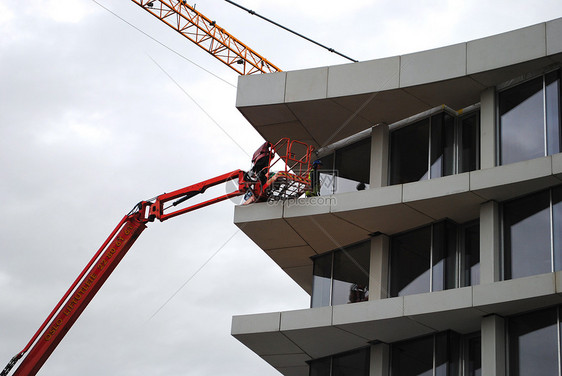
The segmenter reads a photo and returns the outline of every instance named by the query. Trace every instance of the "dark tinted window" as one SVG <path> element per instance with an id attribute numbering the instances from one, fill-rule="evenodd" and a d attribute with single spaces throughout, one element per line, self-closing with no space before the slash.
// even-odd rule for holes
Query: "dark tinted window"
<path id="1" fill-rule="evenodd" d="M 338 354 L 328 357 L 311 361 L 309 365 L 309 376 L 369 376 L 370 354 L 370 348 L 364 348 L 359 350 Z"/>
<path id="2" fill-rule="evenodd" d="M 419 339 L 397 343 L 392 345 L 391 362 L 391 376 L 433 376 L 433 336 L 429 336 Z"/>
<path id="3" fill-rule="evenodd" d="M 548 190 L 510 202 L 504 205 L 504 242 L 505 264 L 505 279 L 516 278 L 551 272 L 550 199 Z"/>
<path id="4" fill-rule="evenodd" d="M 481 355 L 481 337 L 479 336 L 468 339 L 467 344 L 467 351 L 468 353 L 466 365 L 466 376 L 482 376 Z"/>
<path id="5" fill-rule="evenodd" d="M 361 302 L 368 300 L 369 275 L 370 261 L 370 240 L 342 248 L 313 258 L 313 288 L 311 302 L 311 307 L 317 307 Z"/>
<path id="6" fill-rule="evenodd" d="M 552 188 L 553 222 L 553 231 L 552 229 L 553 236 L 555 271 L 562 270 L 562 187 L 558 187 L 553 189 Z"/>
<path id="7" fill-rule="evenodd" d="M 430 177 L 435 178 L 450 175 L 454 173 L 454 131 L 455 119 L 450 115 L 446 113 L 441 113 L 431 118 L 431 141 L 430 145 L 431 153 L 431 168 Z"/>
<path id="8" fill-rule="evenodd" d="M 464 278 L 463 285 L 466 286 L 476 285 L 480 283 L 480 254 L 479 241 L 480 243 L 479 234 L 479 224 L 477 223 L 463 227 L 463 258 Z"/>
<path id="9" fill-rule="evenodd" d="M 367 348 L 362 350 L 353 352 L 333 357 L 332 362 L 332 376 L 367 376 L 369 375 L 370 353 Z"/>
<path id="10" fill-rule="evenodd" d="M 324 358 L 312 361 L 309 366 L 309 376 L 330 376 L 331 362 L 331 358 L 327 357 L 329 358 Z"/>
<path id="11" fill-rule="evenodd" d="M 452 223 L 446 222 L 443 222 L 433 225 L 432 276 L 432 286 L 431 291 L 439 291 L 455 287 L 456 277 L 456 264 L 456 228 Z"/>
<path id="12" fill-rule="evenodd" d="M 460 123 L 460 138 L 459 145 L 460 143 L 459 154 L 459 173 L 472 171 L 477 169 L 479 165 L 478 163 L 479 143 L 479 123 L 480 113 L 478 112 L 461 118 Z"/>
<path id="13" fill-rule="evenodd" d="M 556 71 L 523 83 L 498 94 L 500 123 L 500 164 L 506 164 L 554 154 L 560 152 L 561 135 L 560 128 L 561 123 L 560 104 L 560 71 Z"/>
<path id="14" fill-rule="evenodd" d="M 370 257 L 370 242 L 366 242 L 339 250 L 334 252 L 334 265 L 332 305 L 352 303 L 366 301 L 368 297 L 369 271 Z"/>
<path id="15" fill-rule="evenodd" d="M 547 136 L 548 146 L 547 144 L 548 152 L 548 156 L 560 152 L 560 139 L 561 135 L 560 128 L 561 119 L 560 108 L 560 70 L 546 75 L 545 80 L 546 118 Z"/>
<path id="16" fill-rule="evenodd" d="M 313 287 L 311 307 L 330 306 L 331 286 L 332 260 L 332 254 L 331 253 L 314 258 L 313 277 Z"/>
<path id="17" fill-rule="evenodd" d="M 558 365 L 558 344 L 557 321 L 557 309 L 553 308 L 511 318 L 508 323 L 509 327 L 509 375 L 515 376 L 536 375 L 558 375 L 559 370 Z"/>
<path id="18" fill-rule="evenodd" d="M 396 236 L 391 239 L 391 268 L 390 272 L 391 280 L 391 296 L 400 296 L 424 292 L 428 292 L 430 287 L 430 263 L 431 241 L 431 225 L 420 229 Z"/>
<path id="19" fill-rule="evenodd" d="M 506 164 L 540 157 L 545 155 L 544 148 L 544 118 L 543 85 L 542 77 L 526 82 L 508 90 L 499 93 L 500 137 L 501 143 L 500 147 L 501 157 L 501 164 Z"/>
<path id="20" fill-rule="evenodd" d="M 397 130 L 391 133 L 391 180 L 390 184 L 398 184 L 428 179 L 429 138 L 429 118 Z"/>

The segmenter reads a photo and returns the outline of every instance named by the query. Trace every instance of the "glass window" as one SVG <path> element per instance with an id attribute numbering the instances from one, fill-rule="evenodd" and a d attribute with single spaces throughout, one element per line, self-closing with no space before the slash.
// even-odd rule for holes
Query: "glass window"
<path id="1" fill-rule="evenodd" d="M 458 247 L 457 232 L 467 226 L 459 226 L 449 221 L 444 221 L 401 234 L 393 236 L 390 243 L 390 293 L 392 297 L 456 288 L 462 282 L 457 279 L 464 278 L 465 283 L 471 284 L 473 280 L 462 276 L 465 272 L 477 273 L 479 260 L 479 252 L 477 246 L 479 242 L 479 233 L 478 226 L 471 225 L 470 239 L 466 239 L 468 246 L 463 249 Z M 475 268 L 461 272 L 457 265 L 460 256 L 472 263 L 465 267 Z M 474 253 L 478 254 L 478 260 L 475 257 Z"/>
<path id="2" fill-rule="evenodd" d="M 360 244 L 353 246 L 334 252 L 333 290 L 332 299 L 332 305 L 336 305 L 343 304 L 360 302 L 368 300 L 369 271 L 370 257 L 370 242 L 365 242 Z"/>
<path id="3" fill-rule="evenodd" d="M 462 265 L 463 269 L 462 277 L 463 275 L 463 286 L 470 286 L 480 284 L 480 254 L 479 241 L 480 243 L 479 234 L 479 223 L 473 223 L 463 227 L 462 235 L 463 259 Z"/>
<path id="4" fill-rule="evenodd" d="M 314 258 L 313 275 L 313 288 L 311 306 L 313 307 L 330 306 L 331 290 L 332 260 L 332 253 L 331 253 Z"/>
<path id="5" fill-rule="evenodd" d="M 357 185 L 363 183 L 367 189 L 369 184 L 370 174 L 371 144 L 371 139 L 369 138 L 357 142 L 352 145 L 336 150 L 335 155 L 335 163 L 336 177 L 334 193 L 352 192 L 358 190 Z"/>
<path id="6" fill-rule="evenodd" d="M 482 376 L 481 355 L 481 335 L 476 336 L 468 336 L 467 340 L 465 341 L 466 345 L 465 366 L 465 376 Z"/>
<path id="7" fill-rule="evenodd" d="M 479 149 L 479 123 L 480 111 L 467 114 L 458 119 L 446 112 L 442 112 L 396 130 L 390 134 L 390 185 L 399 184 L 446 176 L 461 172 L 476 170 L 479 165 L 478 153 Z"/>
<path id="8" fill-rule="evenodd" d="M 550 215 L 550 191 L 544 191 L 504 204 L 504 256 L 505 260 L 504 275 L 505 279 L 516 278 L 545 273 L 552 271 L 551 262 L 551 238 Z"/>
<path id="9" fill-rule="evenodd" d="M 309 365 L 309 376 L 330 376 L 331 366 L 331 359 L 332 358 L 329 357 L 316 360 L 311 361 Z"/>
<path id="10" fill-rule="evenodd" d="M 552 205 L 553 217 L 552 232 L 553 236 L 554 258 L 554 266 L 556 271 L 562 270 L 562 187 L 552 188 Z"/>
<path id="11" fill-rule="evenodd" d="M 391 345 L 391 376 L 451 376 L 459 374 L 460 346 L 460 335 L 453 332 L 444 332 L 412 340 L 402 341 Z"/>
<path id="12" fill-rule="evenodd" d="M 506 164 L 545 156 L 560 152 L 560 73 L 556 71 L 540 77 L 533 79 L 501 92 L 498 94 L 499 112 L 500 164 Z"/>
<path id="13" fill-rule="evenodd" d="M 419 339 L 401 342 L 392 345 L 391 360 L 391 376 L 433 376 L 433 335 Z"/>
<path id="14" fill-rule="evenodd" d="M 370 358 L 370 348 L 364 348 L 362 349 L 335 355 L 320 359 L 313 360 L 309 362 L 309 376 L 369 376 Z"/>
<path id="15" fill-rule="evenodd" d="M 320 191 L 320 195 L 329 195 L 337 193 L 351 192 L 369 188 L 370 174 L 371 146 L 371 138 L 366 138 L 340 149 L 321 158 L 323 165 L 320 171 L 320 178 L 321 184 Z"/>
<path id="16" fill-rule="evenodd" d="M 458 171 L 459 173 L 472 171 L 477 169 L 479 165 L 479 130 L 480 112 L 476 112 L 471 114 L 461 117 L 460 121 L 459 142 L 459 166 Z"/>
<path id="17" fill-rule="evenodd" d="M 364 242 L 345 247 L 325 254 L 317 257 L 313 258 L 313 289 L 311 301 L 311 307 L 317 307 L 361 302 L 368 300 L 369 275 L 370 261 L 370 240 Z"/>
<path id="18" fill-rule="evenodd" d="M 450 175 L 454 173 L 454 131 L 455 119 L 450 115 L 444 112 L 431 117 L 430 131 L 431 135 L 430 147 L 431 163 L 430 177 L 435 178 Z"/>
<path id="19" fill-rule="evenodd" d="M 456 282 L 455 264 L 456 262 L 456 230 L 454 225 L 449 222 L 442 222 L 433 225 L 433 230 L 432 269 L 432 280 L 431 291 L 439 291 L 456 287 Z"/>
<path id="20" fill-rule="evenodd" d="M 431 226 L 427 226 L 407 233 L 392 237 L 391 241 L 390 270 L 390 289 L 392 297 L 420 293 L 429 291 L 430 279 L 431 232 Z"/>
<path id="21" fill-rule="evenodd" d="M 332 376 L 369 376 L 370 353 L 367 348 L 362 350 L 352 352 L 337 356 L 332 356 Z"/>
<path id="22" fill-rule="evenodd" d="M 399 184 L 423 180 L 428 178 L 429 130 L 429 119 L 425 119 L 392 132 L 390 136 L 391 152 L 390 184 Z"/>
<path id="23" fill-rule="evenodd" d="M 545 91 L 546 113 L 547 143 L 548 141 L 547 150 L 547 154 L 550 155 L 555 154 L 560 152 L 560 125 L 561 121 L 560 104 L 560 71 L 552 72 L 546 75 L 545 80 Z"/>
<path id="24" fill-rule="evenodd" d="M 558 310 L 555 308 L 552 308 L 513 317 L 508 320 L 508 329 L 509 375 L 517 376 L 552 375 L 559 375 L 558 355 L 559 351 L 557 320 Z"/>
<path id="25" fill-rule="evenodd" d="M 322 163 L 323 161 L 322 169 L 319 170 L 320 174 L 320 196 L 325 196 L 333 194 L 335 191 L 335 186 L 336 180 L 335 175 L 336 175 L 334 163 L 334 153 L 321 157 Z"/>

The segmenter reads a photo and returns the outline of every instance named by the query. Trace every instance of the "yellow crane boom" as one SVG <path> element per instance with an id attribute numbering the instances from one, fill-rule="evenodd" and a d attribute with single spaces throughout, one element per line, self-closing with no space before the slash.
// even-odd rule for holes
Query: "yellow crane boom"
<path id="1" fill-rule="evenodd" d="M 191 6 L 184 0 L 131 0 L 185 37 L 205 50 L 241 75 L 248 75 L 256 73 L 269 73 L 282 71 L 280 69 L 256 52 L 233 36 L 221 27 Z"/>

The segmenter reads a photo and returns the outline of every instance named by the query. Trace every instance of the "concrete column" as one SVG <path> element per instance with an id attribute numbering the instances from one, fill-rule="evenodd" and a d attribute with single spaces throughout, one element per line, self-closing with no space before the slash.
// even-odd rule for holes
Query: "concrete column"
<path id="1" fill-rule="evenodd" d="M 502 277 L 502 262 L 500 244 L 500 223 L 499 206 L 497 202 L 493 201 L 489 201 L 480 205 L 480 284 L 491 283 L 500 281 Z"/>
<path id="2" fill-rule="evenodd" d="M 389 255 L 390 242 L 388 235 L 381 234 L 371 238 L 371 244 L 369 280 L 369 300 L 374 300 L 383 299 L 388 297 L 388 277 Z"/>
<path id="3" fill-rule="evenodd" d="M 389 130 L 387 124 L 379 124 L 372 127 L 371 144 L 370 175 L 370 188 L 376 188 L 388 185 L 388 175 L 389 153 Z"/>
<path id="4" fill-rule="evenodd" d="M 369 376 L 388 376 L 390 373 L 390 345 L 383 343 L 378 343 L 371 346 L 370 363 L 370 369 Z"/>
<path id="5" fill-rule="evenodd" d="M 481 108 L 480 131 L 480 161 L 481 169 L 496 167 L 497 144 L 496 139 L 496 99 L 495 88 L 493 87 L 487 89 L 481 93 Z"/>
<path id="6" fill-rule="evenodd" d="M 481 340 L 482 345 L 481 349 L 482 365 L 482 375 L 487 376 L 506 376 L 506 354 L 505 331 L 505 323 L 502 317 L 495 315 L 483 317 L 481 327 Z"/>

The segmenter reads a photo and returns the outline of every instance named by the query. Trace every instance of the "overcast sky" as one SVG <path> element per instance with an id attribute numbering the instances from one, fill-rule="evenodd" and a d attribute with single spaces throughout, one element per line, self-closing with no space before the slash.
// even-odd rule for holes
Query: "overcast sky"
<path id="1" fill-rule="evenodd" d="M 115 225 L 137 202 L 238 168 L 249 169 L 249 157 L 263 140 L 235 109 L 237 74 L 128 0 L 60 0 L 14 1 L 0 0 L 0 195 L 3 199 L 0 226 L 0 370 L 26 343 Z M 278 373 L 229 334 L 232 315 L 309 308 L 309 296 L 232 224 L 233 203 L 225 202 L 160 224 L 152 222 L 40 372 L 44 376 L 67 375 L 247 375 L 274 376 Z M 238 3 L 360 61 L 403 54 L 471 40 L 561 17 L 561 0 L 462 1 L 428 1 L 242 0 Z M 285 71 L 348 63 L 343 59 L 252 16 L 221 0 L 198 1 L 196 8 Z M 155 42 L 129 24 L 161 42 Z M 186 283 L 200 267 L 202 271 Z"/>

